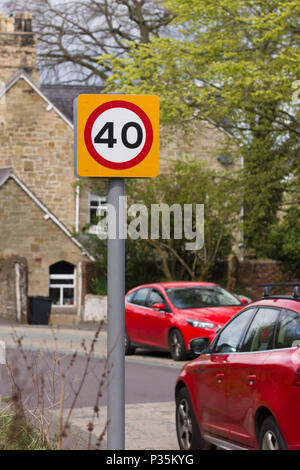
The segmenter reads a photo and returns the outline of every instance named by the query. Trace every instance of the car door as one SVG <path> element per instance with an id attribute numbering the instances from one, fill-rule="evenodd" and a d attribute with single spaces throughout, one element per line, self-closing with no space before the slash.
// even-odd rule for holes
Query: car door
<path id="1" fill-rule="evenodd" d="M 227 401 L 229 417 L 229 428 L 230 438 L 238 443 L 253 447 L 256 445 L 256 437 L 254 413 L 257 408 L 257 403 L 260 399 L 261 390 L 264 385 L 268 368 L 266 361 L 272 347 L 275 328 L 281 309 L 268 307 L 259 307 L 248 329 L 238 352 L 230 356 L 230 366 L 227 372 Z"/>
<path id="2" fill-rule="evenodd" d="M 164 348 L 168 348 L 168 332 L 170 328 L 170 322 L 172 318 L 172 312 L 163 294 L 156 288 L 152 288 L 150 293 L 147 299 L 148 314 L 147 325 L 147 330 L 145 333 L 145 337 L 147 341 L 151 344 L 155 346 Z M 153 309 L 153 305 L 157 303 L 165 304 L 165 310 Z"/>
<path id="3" fill-rule="evenodd" d="M 231 358 L 238 349 L 241 339 L 243 333 L 253 316 L 255 309 L 249 308 L 236 315 L 221 331 L 212 345 L 210 354 L 207 354 L 205 360 L 199 364 L 199 368 L 193 372 L 198 375 L 196 380 L 197 398 L 197 410 L 199 421 L 202 425 L 202 431 L 217 436 L 228 438 L 229 434 L 228 430 L 230 421 L 230 415 L 227 398 L 228 380 L 231 364 Z"/>
<path id="4" fill-rule="evenodd" d="M 130 338 L 131 342 L 142 343 L 147 342 L 147 322 L 149 315 L 149 310 L 146 306 L 146 301 L 148 296 L 150 292 L 150 288 L 141 288 L 136 290 L 134 295 L 130 297 L 130 301 L 127 301 L 125 305 L 125 325 Z"/>
<path id="5" fill-rule="evenodd" d="M 274 349 L 271 350 L 265 363 L 266 368 L 264 386 L 262 390 L 262 395 L 265 401 L 274 414 L 277 423 L 284 437 L 288 440 L 292 439 L 295 443 L 300 441 L 299 416 L 299 376 L 300 354 L 300 318 L 299 313 L 285 308 L 281 310 L 280 316 L 275 334 Z"/>

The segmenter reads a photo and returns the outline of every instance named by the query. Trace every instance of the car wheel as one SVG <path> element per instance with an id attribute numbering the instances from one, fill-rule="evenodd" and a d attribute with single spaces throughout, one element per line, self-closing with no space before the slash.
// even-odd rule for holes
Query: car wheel
<path id="1" fill-rule="evenodd" d="M 271 416 L 265 419 L 260 430 L 259 437 L 259 450 L 286 450 L 287 448 L 284 439 L 278 426 L 274 418 Z"/>
<path id="2" fill-rule="evenodd" d="M 180 331 L 176 329 L 175 329 L 173 330 L 172 330 L 169 336 L 169 346 L 172 359 L 176 361 L 180 361 L 185 359 L 187 355 L 187 354 L 183 337 Z"/>
<path id="3" fill-rule="evenodd" d="M 210 444 L 206 443 L 201 437 L 198 425 L 191 402 L 189 394 L 186 388 L 182 388 L 176 397 L 176 428 L 178 443 L 181 450 L 207 450 L 211 448 Z"/>
<path id="4" fill-rule="evenodd" d="M 136 348 L 131 345 L 131 343 L 127 330 L 125 330 L 125 355 L 127 355 L 134 354 L 136 349 Z"/>

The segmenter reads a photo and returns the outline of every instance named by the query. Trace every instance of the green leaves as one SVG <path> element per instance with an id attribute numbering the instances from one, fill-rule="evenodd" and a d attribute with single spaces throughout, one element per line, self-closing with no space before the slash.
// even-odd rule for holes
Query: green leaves
<path id="1" fill-rule="evenodd" d="M 212 113 L 220 119 L 225 115 L 231 120 L 233 126 L 242 131 L 247 112 L 256 117 L 258 107 L 264 113 L 263 106 L 268 106 L 271 100 L 283 105 L 291 101 L 291 87 L 299 72 L 299 52 L 297 48 L 297 14 L 299 14 L 299 5 L 297 1 L 266 2 L 261 0 L 251 1 L 208 1 L 173 0 L 164 3 L 176 14 L 174 22 L 174 38 L 154 37 L 151 43 L 136 45 L 131 44 L 131 51 L 126 59 L 114 62 L 114 75 L 109 78 L 110 87 L 116 85 L 126 92 L 155 92 L 160 96 L 163 113 L 162 118 L 164 122 L 179 121 L 191 116 L 193 111 L 198 110 L 208 116 Z M 243 131 L 239 137 L 244 141 Z"/>
<path id="2" fill-rule="evenodd" d="M 300 106 L 292 100 L 295 95 L 293 85 L 300 76 L 299 23 L 300 3 L 295 0 L 199 0 L 167 0 L 163 3 L 174 13 L 172 37 L 153 37 L 150 43 L 132 47 L 126 59 L 115 62 L 114 72 L 109 81 L 110 88 L 129 93 L 154 93 L 159 95 L 161 104 L 161 122 L 167 124 L 173 123 L 193 126 L 197 120 L 209 119 L 229 132 L 245 162 L 243 183 L 246 212 L 246 240 L 249 246 L 260 254 L 264 253 L 264 243 L 268 236 L 268 227 L 274 223 L 284 192 L 289 188 L 283 183 L 290 173 L 299 181 L 299 168 L 294 157 L 299 147 L 300 129 L 299 122 Z"/>
<path id="3" fill-rule="evenodd" d="M 205 223 L 204 228 L 204 247 L 200 250 L 189 251 L 185 249 L 186 238 L 176 239 L 172 230 L 170 239 L 149 239 L 142 242 L 152 248 L 153 258 L 159 260 L 158 265 L 161 272 L 161 279 L 187 279 L 191 280 L 202 279 L 210 279 L 213 275 L 213 270 L 217 261 L 227 256 L 232 251 L 233 234 L 239 230 L 239 214 L 241 207 L 241 199 L 239 181 L 224 175 L 221 177 L 213 171 L 208 171 L 203 164 L 196 160 L 191 159 L 169 162 L 169 171 L 159 175 L 156 179 L 145 181 L 127 181 L 127 191 L 130 197 L 130 203 L 142 203 L 147 205 L 149 215 L 151 211 L 151 205 L 164 203 L 170 207 L 174 204 L 180 204 L 183 210 L 185 204 L 193 204 L 195 213 L 195 204 L 204 204 Z M 137 249 L 142 247 L 138 244 Z M 162 226 L 159 231 L 162 233 Z"/>

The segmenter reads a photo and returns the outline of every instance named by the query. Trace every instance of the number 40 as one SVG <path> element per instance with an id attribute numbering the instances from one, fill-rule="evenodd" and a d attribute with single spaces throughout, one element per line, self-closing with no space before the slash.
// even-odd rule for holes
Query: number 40
<path id="1" fill-rule="evenodd" d="M 140 146 L 142 142 L 143 138 L 143 131 L 141 127 L 138 123 L 134 122 L 127 122 L 123 127 L 121 133 L 121 139 L 124 146 L 130 149 L 134 149 Z M 114 136 L 114 122 L 107 122 L 101 129 L 95 137 L 93 142 L 96 144 L 107 144 L 109 148 L 113 148 L 116 143 L 117 145 L 117 140 Z M 136 129 L 136 138 L 135 142 L 129 142 L 127 135 L 128 131 L 131 127 Z M 103 135 L 107 132 L 106 136 Z"/>

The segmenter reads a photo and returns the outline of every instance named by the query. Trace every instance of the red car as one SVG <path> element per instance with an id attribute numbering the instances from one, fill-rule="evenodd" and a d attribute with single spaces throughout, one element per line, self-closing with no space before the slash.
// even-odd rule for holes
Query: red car
<path id="1" fill-rule="evenodd" d="M 246 304 L 241 301 L 221 287 L 213 283 L 197 282 L 173 282 L 171 283 L 157 283 L 144 285 L 133 289 L 126 294 L 125 309 L 125 354 L 134 353 L 136 346 L 166 350 L 170 350 L 172 358 L 177 361 L 184 360 L 189 352 L 189 343 L 191 339 L 201 336 L 209 337 L 211 341 L 215 336 L 217 330 L 222 326 Z"/>
<path id="2" fill-rule="evenodd" d="M 268 450 L 287 449 L 300 450 L 300 285 L 294 287 L 293 296 L 271 296 L 269 290 L 275 285 L 267 286 L 263 299 L 250 304 L 225 325 L 212 342 L 202 337 L 191 342 L 192 351 L 200 356 L 185 365 L 178 378 L 175 391 L 176 401 L 176 421 L 178 442 L 181 449 L 205 449 L 214 446 L 225 449 L 264 449 Z"/>

